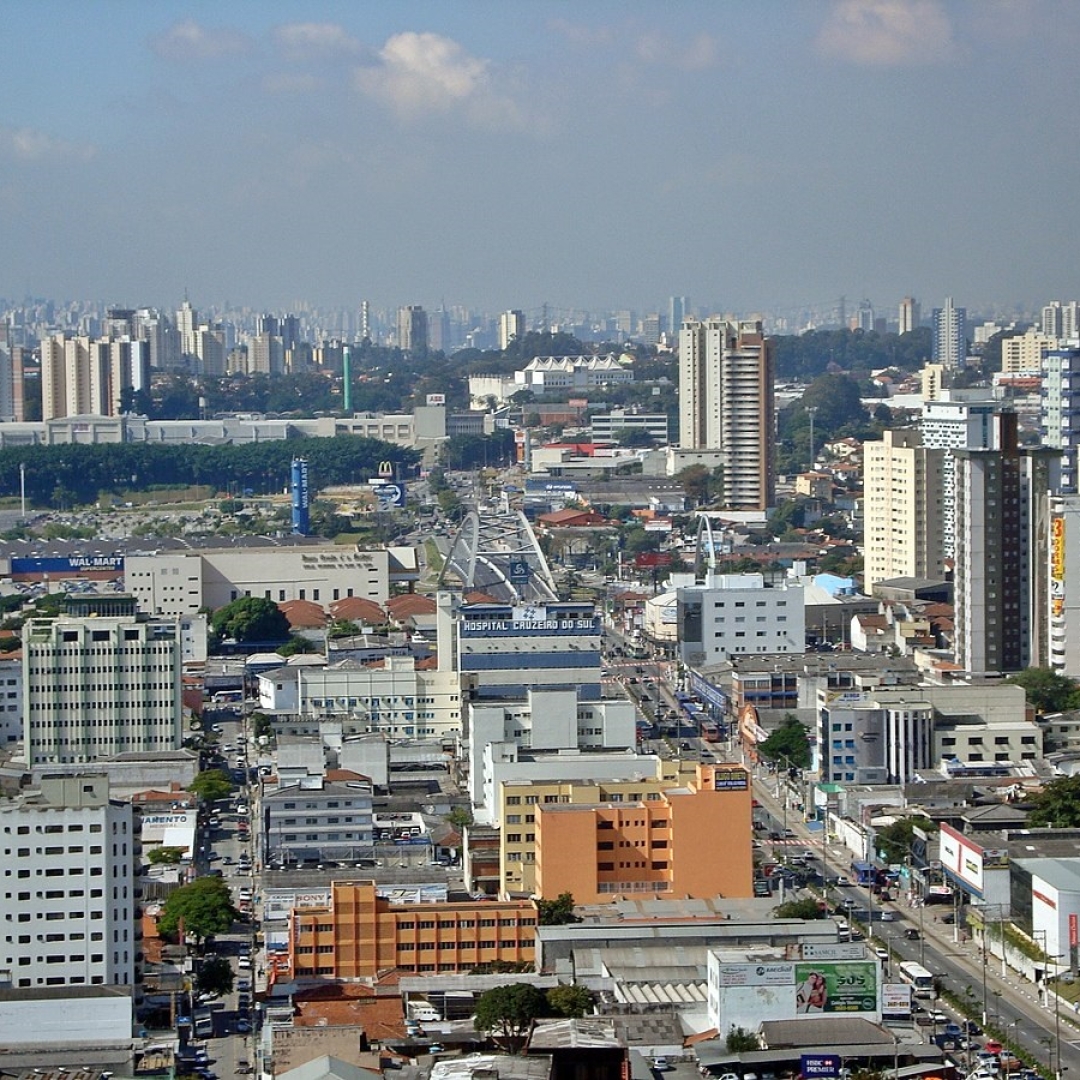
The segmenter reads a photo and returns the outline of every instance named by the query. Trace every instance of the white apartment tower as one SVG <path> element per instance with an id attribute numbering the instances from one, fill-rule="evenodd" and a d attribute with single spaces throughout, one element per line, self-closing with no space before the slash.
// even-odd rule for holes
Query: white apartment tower
<path id="1" fill-rule="evenodd" d="M 181 667 L 182 645 L 178 621 L 137 616 L 134 598 L 113 596 L 69 601 L 69 613 L 54 620 L 32 619 L 25 626 L 23 640 L 23 727 L 27 759 L 31 765 L 81 763 L 122 753 L 175 750 L 182 742 Z"/>
<path id="2" fill-rule="evenodd" d="M 945 558 L 952 558 L 955 546 L 955 465 L 953 451 L 960 449 L 992 449 L 996 446 L 997 428 L 994 418 L 1001 406 L 997 401 L 985 397 L 982 391 L 949 390 L 941 389 L 933 400 L 924 400 L 920 429 L 923 447 L 945 450 L 942 465 L 942 506 L 941 523 Z"/>
<path id="3" fill-rule="evenodd" d="M 6 878 L 0 897 L 0 922 L 6 929 L 0 941 L 0 985 L 15 989 L 64 986 L 134 986 L 137 981 L 139 945 L 135 915 L 134 874 L 136 838 L 132 805 L 110 800 L 108 780 L 103 774 L 43 776 L 39 789 L 0 803 L 0 846 Z"/>
<path id="4" fill-rule="evenodd" d="M 525 317 L 523 312 L 519 310 L 509 310 L 501 313 L 499 319 L 499 350 L 506 350 L 513 340 L 523 338 L 525 333 Z"/>
<path id="5" fill-rule="evenodd" d="M 1041 377 L 1040 425 L 1043 445 L 1061 451 L 1061 494 L 1076 494 L 1078 490 L 1078 448 L 1080 444 L 1080 348 L 1050 349 L 1043 354 Z"/>
<path id="6" fill-rule="evenodd" d="M 925 447 L 920 433 L 915 428 L 884 432 L 882 441 L 864 443 L 864 530 L 865 590 L 869 593 L 877 582 L 898 577 L 912 577 L 939 580 L 944 578 L 945 549 L 942 522 L 944 491 L 943 467 L 945 450 Z"/>
<path id="7" fill-rule="evenodd" d="M 967 332 L 966 309 L 954 306 L 953 297 L 947 297 L 944 307 L 933 310 L 933 348 L 932 361 L 954 370 L 964 366 L 966 359 L 966 338 Z"/>
<path id="8" fill-rule="evenodd" d="M 679 372 L 680 444 L 683 449 L 719 449 L 724 455 L 724 505 L 731 510 L 766 510 L 775 502 L 774 431 L 775 427 L 772 352 L 759 321 L 734 322 L 719 317 L 701 321 L 685 319 L 679 337 Z"/>
<path id="9" fill-rule="evenodd" d="M 902 298 L 899 307 L 898 331 L 901 335 L 912 331 L 920 325 L 921 319 L 921 308 L 919 302 L 911 296 Z"/>

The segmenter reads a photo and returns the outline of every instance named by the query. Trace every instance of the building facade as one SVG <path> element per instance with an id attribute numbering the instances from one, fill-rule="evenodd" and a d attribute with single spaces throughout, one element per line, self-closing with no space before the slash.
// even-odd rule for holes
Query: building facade
<path id="1" fill-rule="evenodd" d="M 377 895 L 375 882 L 334 881 L 329 906 L 293 908 L 289 922 L 289 946 L 292 975 L 299 979 L 315 978 L 349 980 L 372 978 L 394 970 L 419 974 L 451 973 L 470 970 L 485 963 L 533 963 L 538 912 L 533 901 L 475 901 L 395 905 Z"/>
<path id="2" fill-rule="evenodd" d="M 967 343 L 967 317 L 965 308 L 956 307 L 952 297 L 947 297 L 943 307 L 934 309 L 932 318 L 933 340 L 932 362 L 944 365 L 947 369 L 956 370 L 963 367 L 966 361 Z"/>
<path id="3" fill-rule="evenodd" d="M 943 523 L 945 450 L 924 447 L 919 431 L 912 429 L 883 432 L 882 440 L 864 444 L 864 590 L 869 594 L 877 582 L 898 577 L 916 577 L 937 580 L 944 577 L 945 539 Z"/>
<path id="4" fill-rule="evenodd" d="M 1060 495 L 1076 494 L 1078 490 L 1078 448 L 1080 444 L 1080 348 L 1049 349 L 1042 355 L 1040 429 L 1043 445 L 1057 449 L 1061 454 Z"/>
<path id="5" fill-rule="evenodd" d="M 264 795 L 261 801 L 264 841 L 264 861 L 284 865 L 313 861 L 351 862 L 373 856 L 372 784 L 366 780 L 329 783 L 320 777 L 285 787 Z"/>
<path id="6" fill-rule="evenodd" d="M 772 350 L 759 322 L 733 322 L 722 319 L 701 321 L 685 320 L 679 337 L 679 441 L 683 449 L 719 449 L 725 453 L 723 503 L 728 509 L 765 510 L 775 503 L 774 411 Z"/>
<path id="7" fill-rule="evenodd" d="M 90 762 L 99 757 L 135 752 L 170 751 L 179 747 L 183 738 L 181 688 L 182 645 L 177 621 L 137 615 L 131 598 L 112 597 L 112 607 L 122 614 L 95 613 L 78 604 L 69 604 L 69 613 L 54 620 L 30 619 L 23 635 L 23 729 L 27 759 L 31 765 Z"/>
<path id="8" fill-rule="evenodd" d="M 89 773 L 41 779 L 40 788 L 0 802 L 0 844 L 7 881 L 0 895 L 0 920 L 6 931 L 0 942 L 0 984 L 15 988 L 110 985 L 135 986 L 140 968 L 135 955 L 141 951 L 136 929 L 134 883 L 136 840 L 132 806 L 110 800 L 107 778 Z"/>

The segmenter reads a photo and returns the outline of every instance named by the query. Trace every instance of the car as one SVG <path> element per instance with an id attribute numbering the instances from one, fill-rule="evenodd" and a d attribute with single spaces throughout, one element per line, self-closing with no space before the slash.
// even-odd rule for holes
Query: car
<path id="1" fill-rule="evenodd" d="M 222 860 L 222 857 L 219 853 L 211 851 L 207 856 L 207 861 L 212 862 Z"/>
<path id="2" fill-rule="evenodd" d="M 943 1031 L 944 1036 L 951 1038 L 960 1038 L 964 1033 L 960 1024 L 953 1022 L 947 1022 Z"/>
<path id="3" fill-rule="evenodd" d="M 934 1024 L 949 1024 L 949 1016 L 945 1013 L 939 1010 L 929 1010 L 927 1015 L 930 1022 Z"/>
<path id="4" fill-rule="evenodd" d="M 904 930 L 904 937 L 908 940 L 920 940 L 920 933 L 917 927 L 909 927 Z"/>
<path id="5" fill-rule="evenodd" d="M 885 922 L 889 922 L 896 921 L 896 913 L 890 910 L 882 910 L 880 913 L 880 921 Z"/>
<path id="6" fill-rule="evenodd" d="M 799 857 L 804 860 L 814 860 L 816 857 L 815 852 L 808 850 L 804 850 Z"/>
<path id="7" fill-rule="evenodd" d="M 989 1039 L 984 1043 L 983 1052 L 993 1055 L 1000 1055 L 1004 1049 L 1003 1044 L 999 1041 L 994 1039 Z"/>
<path id="8" fill-rule="evenodd" d="M 982 1034 L 982 1028 L 974 1021 L 969 1019 L 962 1022 L 962 1026 L 966 1034 L 970 1036 L 978 1036 Z"/>
<path id="9" fill-rule="evenodd" d="M 652 1069 L 658 1071 L 665 1071 L 672 1068 L 667 1058 L 661 1056 L 653 1059 L 652 1065 Z"/>
<path id="10" fill-rule="evenodd" d="M 877 958 L 887 962 L 890 958 L 890 954 L 888 949 L 879 945 L 874 951 Z"/>
<path id="11" fill-rule="evenodd" d="M 248 1020 L 240 1018 L 235 1025 L 235 1031 L 239 1034 L 249 1034 L 252 1030 L 252 1025 Z M 239 1067 L 242 1062 L 240 1062 L 237 1067 L 236 1072 L 252 1072 L 250 1065 L 245 1070 Z"/>
<path id="12" fill-rule="evenodd" d="M 770 840 L 778 841 L 783 839 L 783 834 L 779 831 L 775 830 L 771 830 L 768 835 Z"/>
<path id="13" fill-rule="evenodd" d="M 235 1072 L 240 1075 L 246 1075 L 253 1072 L 253 1067 L 247 1059 L 238 1059 L 235 1064 L 234 1069 Z"/>
<path id="14" fill-rule="evenodd" d="M 842 875 L 837 875 L 831 883 L 838 887 L 847 887 L 852 884 L 848 878 Z"/>
<path id="15" fill-rule="evenodd" d="M 250 971 L 252 967 L 252 962 L 250 956 L 240 956 L 237 962 L 238 968 L 243 971 Z"/>

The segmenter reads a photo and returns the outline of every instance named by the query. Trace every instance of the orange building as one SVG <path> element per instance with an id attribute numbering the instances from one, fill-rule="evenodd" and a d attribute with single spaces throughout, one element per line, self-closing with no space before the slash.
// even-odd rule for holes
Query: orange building
<path id="1" fill-rule="evenodd" d="M 596 903 L 622 896 L 636 899 L 648 894 L 660 898 L 736 898 L 753 896 L 752 795 L 749 773 L 740 765 L 698 765 L 696 777 L 685 786 L 668 788 L 645 801 L 584 804 L 540 804 L 536 806 L 536 894 L 550 899 L 568 890 L 578 904 Z"/>
<path id="2" fill-rule="evenodd" d="M 290 960 L 294 978 L 361 979 L 394 969 L 412 973 L 453 973 L 496 961 L 533 963 L 538 909 L 532 900 L 403 904 L 399 906 L 377 896 L 373 881 L 355 882 L 333 881 L 329 906 L 293 909 L 290 915 Z"/>

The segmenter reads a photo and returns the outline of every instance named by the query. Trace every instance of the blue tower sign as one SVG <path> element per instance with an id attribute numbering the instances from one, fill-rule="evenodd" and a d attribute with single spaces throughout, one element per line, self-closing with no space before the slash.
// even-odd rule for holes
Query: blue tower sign
<path id="1" fill-rule="evenodd" d="M 304 458 L 294 458 L 291 465 L 291 515 L 292 533 L 302 535 L 308 535 L 310 531 L 310 501 L 308 463 Z"/>

